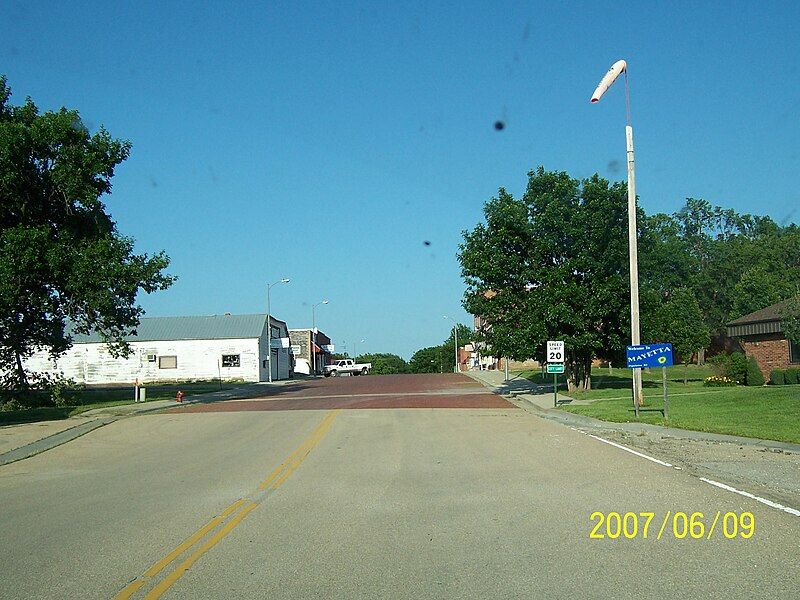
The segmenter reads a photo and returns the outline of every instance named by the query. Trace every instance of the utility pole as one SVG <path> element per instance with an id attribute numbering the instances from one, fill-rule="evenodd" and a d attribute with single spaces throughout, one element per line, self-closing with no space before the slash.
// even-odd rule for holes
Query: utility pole
<path id="1" fill-rule="evenodd" d="M 638 282 L 638 261 L 636 209 L 635 171 L 633 136 L 630 112 L 630 100 L 626 61 L 618 60 L 609 70 L 598 85 L 591 98 L 591 103 L 597 103 L 604 94 L 621 74 L 625 74 L 626 130 L 628 213 L 629 269 L 630 275 L 631 345 L 640 345 L 640 328 Z M 634 368 L 632 381 L 634 406 L 637 418 L 643 400 L 642 383 L 642 373 L 640 368 Z"/>

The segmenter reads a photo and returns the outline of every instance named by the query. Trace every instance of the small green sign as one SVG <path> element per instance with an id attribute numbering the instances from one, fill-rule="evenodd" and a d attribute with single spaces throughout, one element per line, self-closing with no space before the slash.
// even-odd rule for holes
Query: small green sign
<path id="1" fill-rule="evenodd" d="M 565 369 L 564 364 L 560 364 L 556 363 L 557 364 L 548 364 L 546 365 L 547 369 L 547 373 L 564 373 Z"/>

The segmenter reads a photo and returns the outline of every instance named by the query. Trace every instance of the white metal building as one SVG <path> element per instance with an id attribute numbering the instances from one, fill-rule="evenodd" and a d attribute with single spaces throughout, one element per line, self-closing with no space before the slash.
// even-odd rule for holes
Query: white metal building
<path id="1" fill-rule="evenodd" d="M 79 382 L 90 384 L 131 384 L 137 379 L 142 383 L 197 380 L 220 380 L 268 381 L 266 314 L 236 315 L 225 314 L 209 316 L 167 317 L 142 318 L 136 335 L 126 338 L 134 352 L 127 358 L 113 358 L 98 334 L 74 336 L 74 345 L 54 362 L 46 352 L 38 352 L 25 362 L 25 367 L 32 372 L 60 373 Z M 285 322 L 271 317 L 272 359 L 272 380 L 289 378 L 291 373 L 291 360 L 288 329 Z"/>

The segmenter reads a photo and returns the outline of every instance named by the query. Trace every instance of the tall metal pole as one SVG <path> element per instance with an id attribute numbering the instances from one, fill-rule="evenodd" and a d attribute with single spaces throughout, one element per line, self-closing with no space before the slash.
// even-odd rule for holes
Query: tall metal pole
<path id="1" fill-rule="evenodd" d="M 312 367 L 309 372 L 314 376 L 316 376 L 316 355 L 315 351 L 316 345 L 316 336 L 315 315 L 315 311 L 316 305 L 312 305 L 312 342 L 311 346 L 312 354 Z"/>
<path id="2" fill-rule="evenodd" d="M 272 383 L 272 359 L 271 336 L 270 300 L 270 290 L 272 286 L 268 283 L 267 288 L 267 331 L 268 335 L 267 354 L 268 379 L 269 383 Z"/>
<path id="3" fill-rule="evenodd" d="M 455 355 L 455 372 L 458 373 L 460 372 L 459 359 L 458 349 L 457 326 L 457 322 L 454 328 L 454 333 Z"/>
<path id="4" fill-rule="evenodd" d="M 289 278 L 284 278 L 280 280 L 267 285 L 267 337 L 268 345 L 267 349 L 269 378 L 269 382 L 272 383 L 272 359 L 271 336 L 271 318 L 270 295 L 271 287 L 278 284 L 285 284 L 291 281 Z"/>
<path id="5" fill-rule="evenodd" d="M 318 303 L 312 305 L 312 354 L 313 372 L 310 368 L 310 371 L 315 377 L 317 373 L 316 364 L 316 351 L 315 353 L 316 346 L 317 334 L 315 322 L 315 310 L 316 306 L 323 304 L 328 304 L 329 301 L 326 299 Z"/>

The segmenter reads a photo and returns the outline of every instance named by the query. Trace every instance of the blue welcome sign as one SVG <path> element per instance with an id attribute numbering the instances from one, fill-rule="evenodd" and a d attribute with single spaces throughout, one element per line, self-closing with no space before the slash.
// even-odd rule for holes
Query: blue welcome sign
<path id="1" fill-rule="evenodd" d="M 627 368 L 660 367 L 673 366 L 673 357 L 672 344 L 668 343 L 658 344 L 627 346 L 626 353 Z"/>

